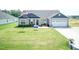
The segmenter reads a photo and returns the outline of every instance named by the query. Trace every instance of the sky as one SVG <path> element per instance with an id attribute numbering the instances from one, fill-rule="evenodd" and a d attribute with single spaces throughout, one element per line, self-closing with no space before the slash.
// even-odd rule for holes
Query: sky
<path id="1" fill-rule="evenodd" d="M 9 10 L 14 9 L 27 10 L 60 10 L 60 12 L 64 13 L 66 15 L 79 15 L 79 0 L 0 0 L 0 9 L 8 9 Z"/>

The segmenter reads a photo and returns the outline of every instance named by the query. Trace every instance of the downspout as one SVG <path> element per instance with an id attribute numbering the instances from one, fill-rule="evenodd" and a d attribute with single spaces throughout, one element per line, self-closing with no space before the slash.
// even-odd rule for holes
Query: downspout
<path id="1" fill-rule="evenodd" d="M 67 27 L 69 27 L 69 18 L 67 18 Z"/>

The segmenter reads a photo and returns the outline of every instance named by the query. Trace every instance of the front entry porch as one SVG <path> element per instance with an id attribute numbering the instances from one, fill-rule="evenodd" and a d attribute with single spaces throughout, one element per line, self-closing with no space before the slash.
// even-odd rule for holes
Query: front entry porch
<path id="1" fill-rule="evenodd" d="M 40 19 L 29 19 L 29 24 L 32 25 L 44 26 L 49 26 L 49 19 L 44 19 L 38 18 Z"/>

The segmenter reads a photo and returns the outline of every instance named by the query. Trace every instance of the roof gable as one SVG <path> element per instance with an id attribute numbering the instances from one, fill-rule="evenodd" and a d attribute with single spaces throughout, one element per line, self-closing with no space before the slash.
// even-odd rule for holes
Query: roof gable
<path id="1" fill-rule="evenodd" d="M 40 17 L 32 13 L 27 13 L 29 14 L 24 14 L 19 17 L 20 18 L 40 18 Z"/>
<path id="2" fill-rule="evenodd" d="M 61 13 L 59 13 L 57 14 L 50 18 L 69 18 Z"/>
<path id="3" fill-rule="evenodd" d="M 32 13 L 29 13 L 27 14 L 28 18 L 40 18 L 40 17 Z"/>

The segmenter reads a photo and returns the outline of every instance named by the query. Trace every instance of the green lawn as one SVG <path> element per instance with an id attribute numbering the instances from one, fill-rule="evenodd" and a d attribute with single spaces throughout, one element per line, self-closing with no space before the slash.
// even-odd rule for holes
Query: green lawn
<path id="1" fill-rule="evenodd" d="M 50 28 L 45 28 L 47 29 L 43 28 L 38 29 L 38 32 L 37 30 L 36 32 L 34 28 L 26 28 L 28 27 L 24 28 L 18 28 L 17 29 L 16 24 L 8 24 L 6 25 L 0 25 L 0 49 L 3 50 L 69 50 L 68 43 L 67 39 L 55 30 L 56 29 Z"/>

